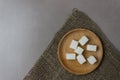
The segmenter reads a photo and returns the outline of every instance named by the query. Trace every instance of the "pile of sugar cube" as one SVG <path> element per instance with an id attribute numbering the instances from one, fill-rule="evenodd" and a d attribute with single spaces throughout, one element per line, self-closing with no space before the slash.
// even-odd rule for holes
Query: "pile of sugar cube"
<path id="1" fill-rule="evenodd" d="M 84 49 L 82 48 L 82 46 L 85 46 L 86 44 L 89 40 L 88 37 L 84 35 L 84 36 L 83 36 L 77 41 L 77 40 L 73 40 L 71 41 L 70 46 L 71 49 L 74 49 L 74 52 L 73 53 L 66 53 L 66 58 L 67 60 L 76 60 L 77 59 L 77 60 L 80 64 L 83 64 L 87 61 L 92 65 L 92 64 L 95 64 L 97 62 L 97 59 L 95 57 L 91 55 L 91 56 L 88 57 L 88 58 L 85 58 L 84 55 L 83 55 L 84 53 L 83 52 L 84 52 Z M 97 45 L 88 44 L 86 48 L 87 51 L 93 51 L 93 52 L 96 52 L 97 49 Z M 79 45 L 80 44 L 80 46 Z M 80 47 L 81 46 L 81 47 Z"/>

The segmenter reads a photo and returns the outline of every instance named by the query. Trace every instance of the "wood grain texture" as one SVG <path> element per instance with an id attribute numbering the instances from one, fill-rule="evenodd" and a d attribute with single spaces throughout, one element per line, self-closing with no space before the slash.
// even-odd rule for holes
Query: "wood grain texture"
<path id="1" fill-rule="evenodd" d="M 80 75 L 87 74 L 91 72 L 96 69 L 99 65 L 102 59 L 103 55 L 103 49 L 102 44 L 98 36 L 91 31 L 90 30 L 78 28 L 79 29 L 75 29 L 70 31 L 64 35 L 60 42 L 58 46 L 58 54 L 59 60 L 64 68 L 68 71 L 75 74 Z M 88 62 L 88 61 L 81 65 L 82 64 L 79 64 L 77 60 L 66 60 L 66 53 L 74 53 L 74 49 L 72 49 L 69 47 L 72 40 L 74 40 L 78 41 L 82 36 L 86 36 L 90 39 L 89 40 L 86 45 L 84 45 L 85 46 L 78 45 L 84 49 L 84 50 L 83 54 L 86 59 L 90 56 L 93 55 L 97 60 L 97 61 L 94 65 L 90 65 Z M 97 46 L 97 50 L 96 52 L 88 51 L 86 50 L 86 46 L 88 44 L 98 45 Z"/>

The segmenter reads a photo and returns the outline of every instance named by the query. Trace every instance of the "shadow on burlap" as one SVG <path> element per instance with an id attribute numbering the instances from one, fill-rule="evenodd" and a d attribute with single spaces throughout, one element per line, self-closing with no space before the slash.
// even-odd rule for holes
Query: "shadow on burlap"
<path id="1" fill-rule="evenodd" d="M 51 42 L 47 48 L 40 57 L 39 59 L 33 67 L 25 77 L 24 80 L 120 80 L 120 53 L 112 44 L 104 34 L 95 22 L 92 21 L 87 15 L 82 12 L 77 10 L 78 9 L 74 9 L 73 12 L 67 20 L 63 26 L 56 34 L 54 38 Z M 102 42 L 103 46 L 104 53 L 102 62 L 98 68 L 94 71 L 93 72 L 86 75 L 81 75 L 83 76 L 77 75 L 75 75 L 70 73 L 63 68 L 60 63 L 58 59 L 57 52 L 58 44 L 60 40 L 63 36 L 65 34 L 69 31 L 77 28 L 83 28 L 88 29 L 92 31 L 96 34 L 98 35 Z"/>

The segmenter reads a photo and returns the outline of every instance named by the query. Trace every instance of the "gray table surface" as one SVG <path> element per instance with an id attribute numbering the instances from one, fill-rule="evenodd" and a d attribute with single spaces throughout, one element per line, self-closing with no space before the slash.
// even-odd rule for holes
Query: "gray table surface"
<path id="1" fill-rule="evenodd" d="M 0 80 L 22 80 L 23 78 L 26 74 L 31 68 L 42 53 L 53 38 L 54 34 L 61 28 L 63 24 L 71 13 L 72 13 L 72 8 L 77 8 L 82 11 L 86 13 L 90 17 L 100 26 L 103 31 L 114 45 L 120 50 L 120 36 L 119 38 L 120 32 L 120 4 L 120 0 L 0 0 Z"/>

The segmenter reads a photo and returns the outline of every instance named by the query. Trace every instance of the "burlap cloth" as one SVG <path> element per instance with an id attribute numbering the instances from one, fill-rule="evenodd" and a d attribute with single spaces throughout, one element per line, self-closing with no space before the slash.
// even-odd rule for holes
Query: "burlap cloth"
<path id="1" fill-rule="evenodd" d="M 43 53 L 39 59 L 34 66 L 26 76 L 24 79 L 25 80 L 120 80 L 120 53 L 111 43 L 98 26 L 98 25 L 91 20 L 87 15 L 82 12 L 77 10 L 78 9 L 74 9 L 73 12 L 63 26 L 56 34 L 54 38 L 51 42 L 47 48 Z M 92 31 L 98 35 L 101 40 L 103 44 L 104 54 L 103 59 L 101 64 L 96 70 L 89 74 L 80 76 L 81 75 L 75 75 L 70 73 L 63 68 L 60 63 L 58 59 L 57 51 L 58 45 L 58 44 L 60 40 L 63 36 L 64 34 L 73 29 L 77 29 L 75 28 L 83 28 L 88 29 Z"/>

